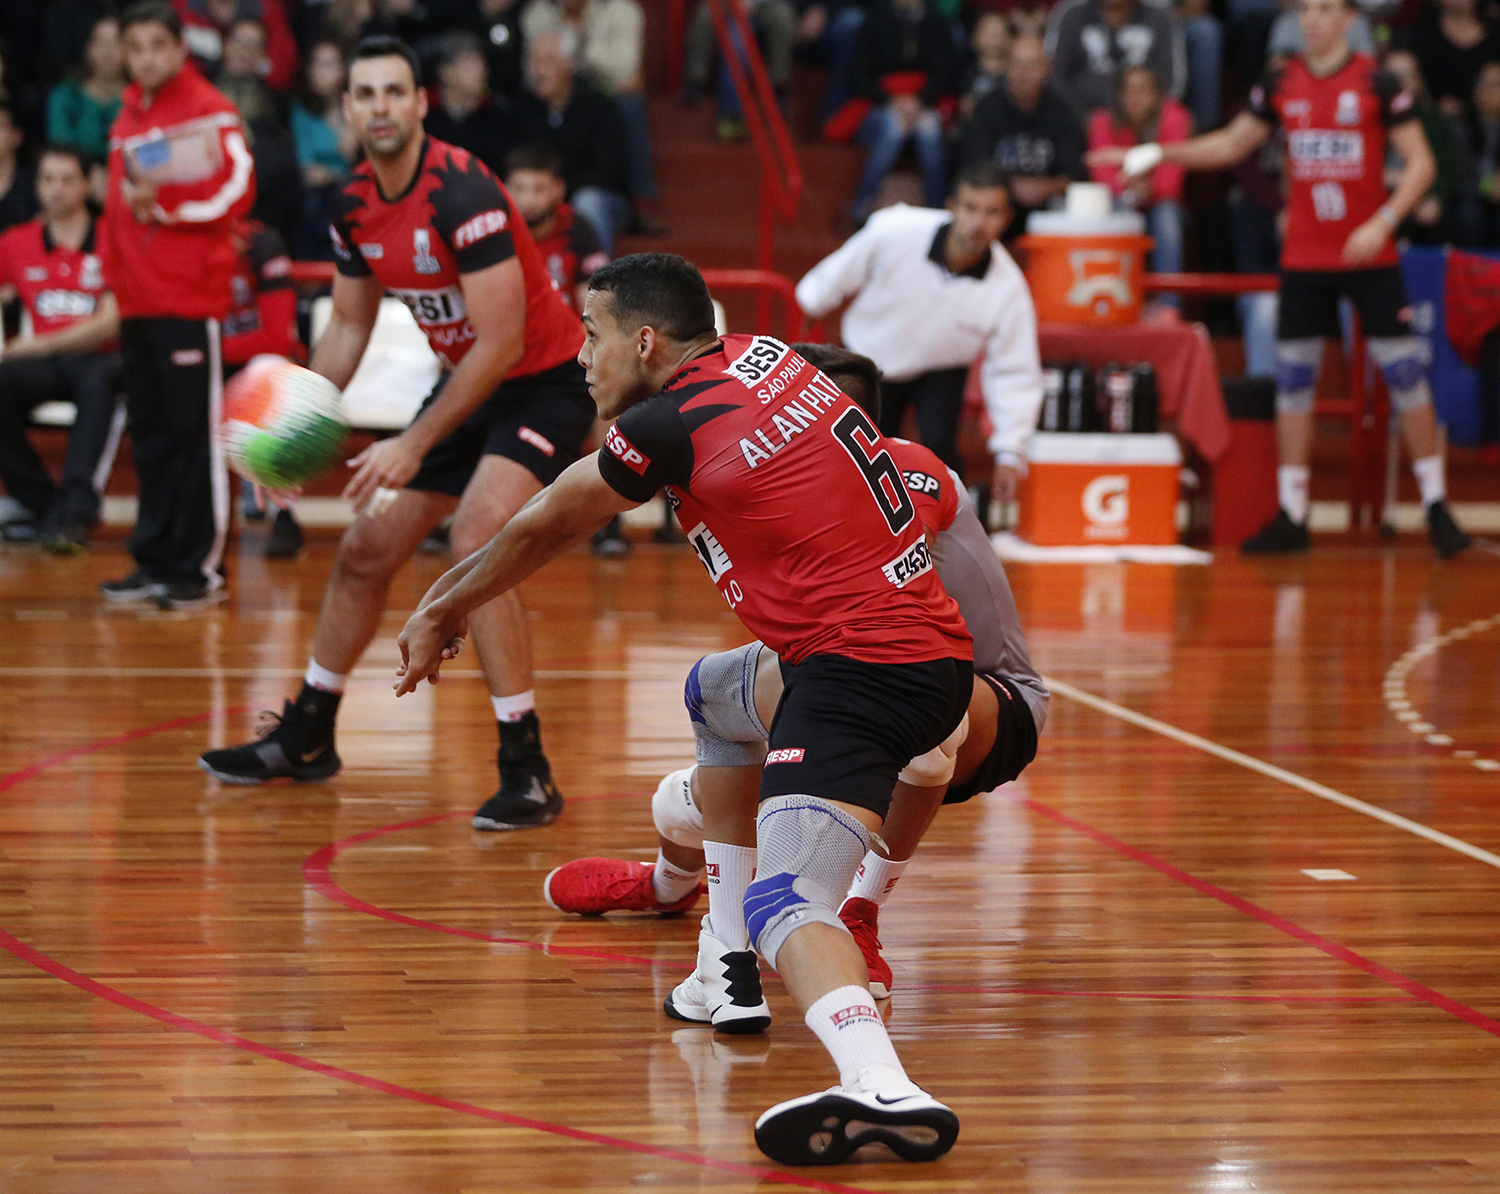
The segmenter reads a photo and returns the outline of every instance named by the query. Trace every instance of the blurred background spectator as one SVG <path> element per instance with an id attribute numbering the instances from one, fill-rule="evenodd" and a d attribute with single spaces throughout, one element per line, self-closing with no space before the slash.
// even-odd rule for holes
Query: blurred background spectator
<path id="1" fill-rule="evenodd" d="M 424 128 L 432 136 L 467 150 L 498 175 L 503 172 L 505 157 L 512 147 L 513 120 L 504 97 L 492 98 L 489 91 L 488 65 L 477 38 L 465 29 L 445 35 L 437 69 L 438 87 L 432 96 Z"/>
<path id="2" fill-rule="evenodd" d="M 1046 35 L 1046 46 L 1059 89 L 1086 113 L 1112 105 L 1118 92 L 1120 73 L 1128 67 L 1145 66 L 1151 70 L 1162 93 L 1180 98 L 1186 88 L 1186 59 L 1182 36 L 1169 11 L 1137 0 L 1061 0 L 1052 11 Z"/>
<path id="3" fill-rule="evenodd" d="M 1153 71 L 1147 66 L 1127 67 L 1121 72 L 1117 100 L 1111 108 L 1095 110 L 1089 121 L 1089 149 L 1112 145 L 1127 147 L 1150 142 L 1172 142 L 1184 140 L 1190 134 L 1192 121 L 1185 107 L 1173 98 L 1161 94 Z M 1148 234 L 1156 240 L 1149 259 L 1153 272 L 1179 272 L 1183 265 L 1183 168 L 1165 162 L 1143 177 L 1127 179 L 1116 166 L 1096 166 L 1091 169 L 1094 179 L 1111 187 L 1117 208 L 1138 211 L 1146 216 Z"/>
<path id="4" fill-rule="evenodd" d="M 959 68 L 953 33 L 947 19 L 924 0 L 875 0 L 859 33 L 856 94 L 872 108 L 860 124 L 856 139 L 868 152 L 862 175 L 850 208 L 855 224 L 861 224 L 873 210 L 879 189 L 908 141 L 914 144 L 921 169 L 924 205 L 935 208 L 943 206 L 947 192 L 944 119 L 954 111 Z"/>
<path id="5" fill-rule="evenodd" d="M 1463 190 L 1461 220 L 1462 241 L 1474 247 L 1500 247 L 1500 62 L 1488 62 L 1481 67 L 1472 94 L 1473 113 L 1460 125 L 1469 167 Z"/>
<path id="6" fill-rule="evenodd" d="M 305 59 L 300 85 L 291 106 L 291 125 L 302 182 L 302 209 L 292 246 L 296 257 L 313 260 L 332 260 L 332 248 L 328 232 L 337 193 L 348 174 L 357 150 L 356 138 L 344 119 L 341 99 L 345 77 L 345 65 L 342 50 L 332 41 L 320 40 L 311 47 Z"/>
<path id="7" fill-rule="evenodd" d="M 1002 85 L 1009 65 L 1012 38 L 1009 22 L 1003 14 L 991 10 L 980 14 L 975 23 L 971 39 L 972 60 L 965 68 L 959 91 L 960 95 L 959 113 L 962 118 L 968 119 L 979 99 Z"/>
<path id="8" fill-rule="evenodd" d="M 524 60 L 521 17 L 524 6 L 523 0 L 476 0 L 471 9 L 461 5 L 457 19 L 477 35 L 485 53 L 491 94 L 509 98 L 518 94 L 522 84 Z"/>
<path id="9" fill-rule="evenodd" d="M 630 197 L 630 172 L 625 125 L 615 106 L 586 79 L 575 74 L 577 39 L 570 29 L 560 27 L 546 30 L 527 40 L 527 87 L 515 103 L 517 142 L 550 146 L 560 155 L 571 204 L 594 227 L 606 252 L 612 255 L 616 234 L 633 220 L 633 207 Z"/>
<path id="10" fill-rule="evenodd" d="M 1500 31 L 1481 17 L 1477 0 L 1431 0 L 1414 22 L 1396 34 L 1394 44 L 1415 54 L 1433 99 L 1445 114 L 1456 117 L 1473 114 L 1473 95 L 1480 71 L 1485 63 L 1500 60 Z"/>
<path id="11" fill-rule="evenodd" d="M 177 0 L 183 21 L 184 39 L 195 64 L 204 75 L 212 79 L 224 57 L 225 43 L 237 22 L 247 19 L 257 20 L 265 32 L 266 44 L 261 69 L 268 87 L 279 92 L 288 91 L 294 83 L 297 65 L 297 46 L 280 0 Z"/>
<path id="12" fill-rule="evenodd" d="M 963 160 L 966 165 L 992 160 L 1010 175 L 1014 220 L 1010 227 L 1013 234 L 1024 232 L 1026 216 L 1062 195 L 1068 182 L 1084 177 L 1083 157 L 1086 146 L 1085 129 L 1073 106 L 1049 85 L 1050 63 L 1040 35 L 1025 32 L 1014 40 L 1004 84 L 979 100 L 963 136 Z"/>
<path id="13" fill-rule="evenodd" d="M 530 0 L 521 25 L 528 40 L 545 30 L 564 26 L 574 33 L 579 47 L 578 67 L 595 87 L 614 102 L 629 135 L 630 189 L 638 219 L 641 202 L 656 199 L 656 186 L 643 75 L 646 17 L 638 0 Z"/>
<path id="14" fill-rule="evenodd" d="M 1443 114 L 1429 96 L 1417 57 L 1411 51 L 1395 50 L 1386 55 L 1384 64 L 1412 96 L 1415 109 L 1433 154 L 1436 172 L 1432 188 L 1398 229 L 1398 236 L 1420 245 L 1436 245 L 1453 238 L 1456 233 L 1455 217 L 1459 186 L 1458 148 L 1455 143 L 1455 122 Z M 1393 187 L 1401 169 L 1400 159 L 1388 153 L 1387 180 Z"/>
<path id="15" fill-rule="evenodd" d="M 769 80 L 778 94 L 784 96 L 789 92 L 794 51 L 798 32 L 798 14 L 789 0 L 747 0 L 746 7 L 749 22 L 764 56 Z M 699 2 L 686 29 L 683 102 L 693 104 L 709 91 L 716 54 L 716 42 L 712 16 L 706 2 Z M 722 67 L 718 93 L 720 138 L 728 140 L 744 134 L 744 124 L 735 93 Z"/>
<path id="16" fill-rule="evenodd" d="M 77 148 L 98 164 L 107 157 L 109 129 L 120 108 L 122 93 L 127 81 L 118 19 L 111 15 L 96 20 L 90 30 L 81 62 L 51 90 L 48 100 L 47 136 L 50 143 Z"/>
<path id="17" fill-rule="evenodd" d="M 285 99 L 273 94 L 267 83 L 267 27 L 259 17 L 243 16 L 232 19 L 220 41 L 221 54 L 212 82 L 238 110 L 254 160 L 258 186 L 252 217 L 274 228 L 286 242 L 293 240 L 301 209 L 301 177 Z"/>

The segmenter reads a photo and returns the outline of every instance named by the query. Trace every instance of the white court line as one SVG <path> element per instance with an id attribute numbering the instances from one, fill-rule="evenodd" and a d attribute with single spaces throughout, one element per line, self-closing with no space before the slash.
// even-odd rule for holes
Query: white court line
<path id="1" fill-rule="evenodd" d="M 1294 787 L 1315 796 L 1383 822 L 1391 826 L 1450 849 L 1500 870 L 1500 856 L 1447 834 L 1340 792 L 1322 784 L 1135 711 L 1051 677 L 1042 678 L 1052 691 L 1105 713 Z"/>

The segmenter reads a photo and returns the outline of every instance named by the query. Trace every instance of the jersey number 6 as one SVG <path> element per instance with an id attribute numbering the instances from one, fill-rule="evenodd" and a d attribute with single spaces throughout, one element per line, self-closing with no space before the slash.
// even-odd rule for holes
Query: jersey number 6
<path id="1" fill-rule="evenodd" d="M 871 452 L 879 442 L 880 435 L 861 409 L 852 406 L 832 424 L 832 433 L 851 458 L 867 483 L 893 535 L 898 535 L 915 517 L 915 508 L 900 471 L 890 454 L 884 448 Z"/>

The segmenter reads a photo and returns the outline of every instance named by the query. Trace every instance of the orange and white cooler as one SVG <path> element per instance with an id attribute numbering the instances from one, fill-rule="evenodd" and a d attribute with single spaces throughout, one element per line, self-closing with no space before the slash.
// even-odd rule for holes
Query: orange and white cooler
<path id="1" fill-rule="evenodd" d="M 1182 453 L 1176 438 L 1170 434 L 1089 434 L 1035 432 L 1028 447 L 1029 472 L 1020 483 L 1018 535 L 1038 546 L 1169 545 L 1178 543 L 1177 510 Z"/>
<path id="2" fill-rule="evenodd" d="M 1109 326 L 1132 323 L 1138 320 L 1143 300 L 1142 280 L 1146 255 L 1154 242 L 1145 233 L 1144 217 L 1135 212 L 1111 212 L 1109 189 L 1098 184 L 1076 183 L 1068 187 L 1066 211 L 1036 211 L 1028 217 L 1026 235 L 1017 242 L 1026 257 L 1025 271 L 1039 322 Z"/>

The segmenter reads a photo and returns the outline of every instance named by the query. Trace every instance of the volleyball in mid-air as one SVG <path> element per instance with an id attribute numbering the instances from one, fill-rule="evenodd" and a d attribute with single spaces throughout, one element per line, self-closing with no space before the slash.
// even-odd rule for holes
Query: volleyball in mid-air
<path id="1" fill-rule="evenodd" d="M 229 463 L 234 470 L 254 483 L 270 489 L 284 489 L 306 483 L 330 467 L 338 459 L 348 427 L 339 390 L 329 380 L 284 358 L 268 354 L 256 357 L 226 386 L 223 434 Z"/>

